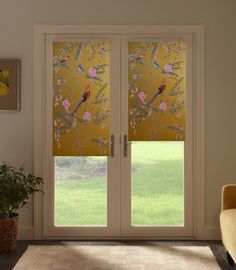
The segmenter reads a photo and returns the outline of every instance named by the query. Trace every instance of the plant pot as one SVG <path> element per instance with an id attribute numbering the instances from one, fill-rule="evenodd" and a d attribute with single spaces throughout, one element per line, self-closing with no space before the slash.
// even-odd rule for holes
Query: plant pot
<path id="1" fill-rule="evenodd" d="M 18 214 L 15 214 L 10 217 L 5 219 L 0 219 L 0 251 L 5 251 L 14 250 L 16 246 L 17 235 L 18 227 Z"/>

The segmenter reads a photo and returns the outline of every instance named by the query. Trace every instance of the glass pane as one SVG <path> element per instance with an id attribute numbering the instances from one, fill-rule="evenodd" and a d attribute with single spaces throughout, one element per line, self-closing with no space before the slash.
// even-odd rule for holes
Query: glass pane
<path id="1" fill-rule="evenodd" d="M 180 226 L 184 224 L 184 142 L 132 142 L 132 225 L 145 225 L 160 226 L 165 225 Z"/>
<path id="2" fill-rule="evenodd" d="M 107 157 L 55 157 L 55 225 L 88 226 L 107 226 Z"/>

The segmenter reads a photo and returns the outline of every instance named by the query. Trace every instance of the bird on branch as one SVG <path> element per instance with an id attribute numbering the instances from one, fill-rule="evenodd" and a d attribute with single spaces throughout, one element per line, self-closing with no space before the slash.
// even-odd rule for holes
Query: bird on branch
<path id="1" fill-rule="evenodd" d="M 150 100 L 146 105 L 148 105 L 148 106 L 152 104 L 157 97 L 159 95 L 163 93 L 163 92 L 166 88 L 166 80 L 163 80 L 161 83 L 161 84 L 158 89 L 156 93 L 154 94 Z"/>
<path id="2" fill-rule="evenodd" d="M 71 114 L 73 116 L 75 115 L 77 111 L 83 103 L 87 101 L 90 95 L 90 86 L 88 85 L 85 90 L 81 98 L 78 102 Z"/>
<path id="3" fill-rule="evenodd" d="M 65 58 L 59 61 L 60 64 L 65 63 L 69 58 L 69 56 L 66 56 Z"/>

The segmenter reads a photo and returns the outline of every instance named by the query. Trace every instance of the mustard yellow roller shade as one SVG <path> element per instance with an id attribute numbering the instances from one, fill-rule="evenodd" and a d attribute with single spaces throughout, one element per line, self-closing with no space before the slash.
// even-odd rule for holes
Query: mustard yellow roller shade
<path id="1" fill-rule="evenodd" d="M 92 41 L 53 42 L 53 156 L 105 156 L 109 155 L 109 145 L 110 95 L 110 42 L 97 41 L 91 40 Z"/>
<path id="2" fill-rule="evenodd" d="M 129 91 L 129 141 L 181 141 L 185 140 L 185 129 L 186 75 L 186 43 L 179 41 L 160 41 L 158 42 L 129 42 L 128 47 L 128 69 Z"/>

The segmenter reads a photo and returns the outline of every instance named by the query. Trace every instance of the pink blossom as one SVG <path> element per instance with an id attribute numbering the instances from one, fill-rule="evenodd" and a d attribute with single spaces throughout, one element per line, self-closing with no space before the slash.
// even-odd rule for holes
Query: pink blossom
<path id="1" fill-rule="evenodd" d="M 55 74 L 59 74 L 58 73 L 60 69 L 59 67 L 55 67 L 54 71 L 55 69 Z"/>
<path id="2" fill-rule="evenodd" d="M 60 86 L 64 83 L 65 83 L 65 79 L 61 77 L 57 80 L 57 85 Z"/>
<path id="3" fill-rule="evenodd" d="M 65 99 L 62 103 L 65 109 L 68 110 L 71 104 L 69 100 L 67 99 Z"/>
<path id="4" fill-rule="evenodd" d="M 90 112 L 85 112 L 83 116 L 83 119 L 87 121 L 88 122 L 91 120 L 92 116 Z"/>
<path id="5" fill-rule="evenodd" d="M 89 76 L 92 78 L 96 77 L 96 73 L 97 75 L 96 70 L 95 68 L 90 68 L 88 72 L 89 72 Z"/>
<path id="6" fill-rule="evenodd" d="M 53 56 L 53 61 L 55 62 L 59 61 L 59 57 L 57 56 Z"/>
<path id="7" fill-rule="evenodd" d="M 152 111 L 151 109 L 148 113 L 148 116 L 151 116 L 152 115 Z"/>
<path id="8" fill-rule="evenodd" d="M 136 128 L 136 124 L 135 120 L 131 120 L 130 123 L 131 127 L 135 129 Z"/>
<path id="9" fill-rule="evenodd" d="M 64 54 L 65 50 L 65 48 L 63 48 L 59 50 L 60 52 L 60 54 Z"/>
<path id="10" fill-rule="evenodd" d="M 102 123 L 101 126 L 102 129 L 105 129 L 106 125 L 105 123 Z"/>
<path id="11" fill-rule="evenodd" d="M 167 73 L 171 73 L 173 69 L 172 66 L 173 65 L 167 64 L 164 66 L 164 71 Z"/>
<path id="12" fill-rule="evenodd" d="M 146 97 L 146 93 L 142 91 L 138 94 L 138 95 L 141 101 L 144 102 L 144 101 Z"/>
<path id="13" fill-rule="evenodd" d="M 134 69 L 135 68 L 135 64 L 133 63 L 131 63 L 130 66 L 131 69 Z"/>
<path id="14" fill-rule="evenodd" d="M 139 80 L 141 78 L 141 74 L 139 73 L 135 73 L 133 76 L 134 80 Z"/>
<path id="15" fill-rule="evenodd" d="M 182 116 L 182 112 L 177 112 L 176 116 L 179 118 Z"/>
<path id="16" fill-rule="evenodd" d="M 168 107 L 166 103 L 163 102 L 159 104 L 159 109 L 163 111 L 165 111 L 167 108 Z"/>

